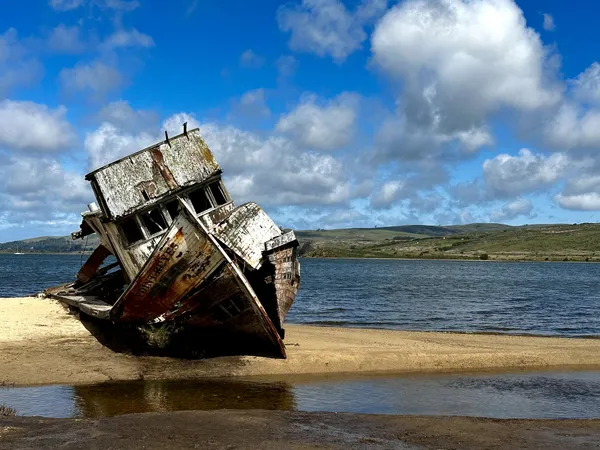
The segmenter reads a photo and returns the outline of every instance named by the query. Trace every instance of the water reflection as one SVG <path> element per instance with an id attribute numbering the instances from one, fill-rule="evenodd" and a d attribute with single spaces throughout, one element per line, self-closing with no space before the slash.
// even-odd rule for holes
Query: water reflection
<path id="1" fill-rule="evenodd" d="M 188 410 L 241 409 L 260 409 L 293 410 L 297 408 L 291 385 L 280 382 L 267 383 L 219 381 L 175 382 L 145 381 L 147 382 L 127 382 L 79 386 L 73 386 L 73 396 L 78 416 L 93 418 L 133 413 L 175 411 Z"/>
<path id="2" fill-rule="evenodd" d="M 0 388 L 0 403 L 13 407 L 22 415 L 37 415 L 49 417 L 83 417 L 94 418 L 133 413 L 190 410 L 236 409 L 263 409 L 393 414 L 480 416 L 502 418 L 600 418 L 600 371 L 583 372 L 512 373 L 502 374 L 453 374 L 397 376 L 390 375 L 351 377 L 332 376 L 290 378 L 284 381 L 254 380 L 213 380 L 174 382 L 144 381 L 112 383 L 81 386 L 55 386 L 12 388 Z"/>

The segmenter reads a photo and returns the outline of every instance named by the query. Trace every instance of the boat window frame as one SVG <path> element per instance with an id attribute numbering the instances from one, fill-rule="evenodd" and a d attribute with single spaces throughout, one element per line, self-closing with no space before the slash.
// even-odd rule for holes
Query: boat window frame
<path id="1" fill-rule="evenodd" d="M 205 190 L 208 197 L 209 197 L 210 201 L 214 208 L 225 205 L 231 201 L 231 199 L 228 194 L 227 190 L 225 189 L 221 179 L 220 178 L 215 180 L 207 182 L 205 186 Z M 218 203 L 214 195 L 211 187 L 216 185 L 216 187 L 221 193 L 223 197 L 224 201 L 223 203 Z"/>
<path id="2" fill-rule="evenodd" d="M 138 219 L 138 222 L 142 225 L 142 229 L 147 237 L 146 238 L 146 242 L 156 237 L 161 235 L 167 231 L 170 225 L 165 214 L 165 210 L 164 205 L 159 204 L 135 214 Z M 165 223 L 165 228 L 155 233 L 151 233 L 142 217 L 144 215 L 156 210 L 158 210 Z"/>
<path id="3" fill-rule="evenodd" d="M 116 224 L 118 228 L 120 235 L 125 239 L 124 246 L 127 249 L 135 246 L 147 241 L 146 233 L 139 220 L 136 214 L 122 219 Z M 136 225 L 141 236 L 141 238 L 135 241 L 131 242 L 130 241 L 125 231 L 124 232 L 123 224 L 129 221 L 133 221 Z"/>

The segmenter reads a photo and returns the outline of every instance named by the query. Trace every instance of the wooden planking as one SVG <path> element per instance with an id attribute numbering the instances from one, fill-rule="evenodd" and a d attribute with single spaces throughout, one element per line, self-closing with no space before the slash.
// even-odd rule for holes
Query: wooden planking
<path id="1" fill-rule="evenodd" d="M 242 205 L 234 209 L 228 218 L 214 228 L 212 232 L 215 236 L 241 258 L 245 261 L 245 263 L 254 269 L 260 268 L 265 247 L 265 242 L 270 240 L 282 234 L 281 230 L 272 220 L 256 203 L 251 202 Z"/>
<path id="2" fill-rule="evenodd" d="M 212 231 L 213 227 L 221 222 L 226 219 L 234 208 L 233 202 L 227 202 L 229 203 L 215 207 L 215 208 L 203 213 L 198 216 L 208 231 Z"/>
<path id="3" fill-rule="evenodd" d="M 202 233 L 197 229 L 195 219 L 187 210 L 183 210 L 172 224 L 141 271 L 117 302 L 111 315 L 113 320 L 122 321 L 147 322 L 154 320 L 171 311 L 181 298 L 202 283 L 224 260 L 222 253 L 210 240 L 207 235 Z"/>
<path id="4" fill-rule="evenodd" d="M 265 243 L 265 250 L 270 251 L 278 247 L 281 247 L 285 245 L 293 242 L 297 240 L 294 231 L 289 231 L 266 242 Z"/>
<path id="5" fill-rule="evenodd" d="M 282 324 L 294 301 L 300 285 L 300 264 L 297 259 L 297 247 L 288 247 L 274 251 L 268 257 L 269 261 L 274 267 L 274 277 L 275 292 L 280 322 Z"/>
<path id="6" fill-rule="evenodd" d="M 197 129 L 170 139 L 169 143 L 163 142 L 103 167 L 88 175 L 95 184 L 98 200 L 107 218 L 112 220 L 130 214 L 159 200 L 179 189 L 202 182 L 221 170 Z"/>
<path id="7" fill-rule="evenodd" d="M 91 296 L 64 295 L 56 294 L 51 294 L 50 297 L 54 298 L 78 309 L 83 313 L 96 318 L 104 320 L 109 319 L 110 313 L 112 306 L 95 297 Z"/>

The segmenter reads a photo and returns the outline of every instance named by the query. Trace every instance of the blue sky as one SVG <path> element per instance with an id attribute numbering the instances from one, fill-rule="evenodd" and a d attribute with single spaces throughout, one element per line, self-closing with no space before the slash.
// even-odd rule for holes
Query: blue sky
<path id="1" fill-rule="evenodd" d="M 464 0 L 342 1 L 338 0 L 250 1 L 175 0 L 170 2 L 143 0 L 4 0 L 0 30 L 0 242 L 41 235 L 63 235 L 79 228 L 80 213 L 93 198 L 83 175 L 94 168 L 159 140 L 165 129 L 177 133 L 185 120 L 200 129 L 224 170 L 225 181 L 236 202 L 257 201 L 281 225 L 299 229 L 410 224 L 450 224 L 493 221 L 512 224 L 594 222 L 600 220 L 600 56 L 596 48 L 598 4 L 575 9 L 560 1 Z"/>

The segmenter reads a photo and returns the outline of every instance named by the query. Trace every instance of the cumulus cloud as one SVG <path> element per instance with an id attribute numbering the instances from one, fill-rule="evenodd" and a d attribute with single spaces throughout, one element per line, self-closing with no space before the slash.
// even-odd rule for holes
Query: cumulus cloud
<path id="1" fill-rule="evenodd" d="M 573 210 L 600 210 L 600 176 L 595 168 L 591 168 L 586 173 L 580 174 L 576 177 L 570 178 L 565 184 L 563 192 L 554 197 L 554 201 L 560 206 L 566 209 Z"/>
<path id="2" fill-rule="evenodd" d="M 598 62 L 594 62 L 593 64 L 580 74 L 573 80 L 571 80 L 571 85 L 573 89 L 575 97 L 580 101 L 586 103 L 600 103 L 600 65 Z"/>
<path id="3" fill-rule="evenodd" d="M 543 189 L 551 185 L 564 176 L 573 163 L 564 153 L 557 153 L 547 156 L 540 154 L 535 154 L 527 149 L 521 149 L 517 157 L 506 154 L 501 154 L 491 159 L 486 160 L 483 164 L 483 174 L 486 185 L 491 191 L 500 196 L 512 196 Z"/>
<path id="4" fill-rule="evenodd" d="M 96 97 L 100 97 L 121 87 L 124 82 L 124 78 L 117 68 L 106 64 L 100 61 L 94 61 L 87 64 L 79 64 L 72 68 L 62 69 L 59 76 L 62 86 L 64 90 L 71 93 L 82 92 L 89 92 Z"/>
<path id="5" fill-rule="evenodd" d="M 341 63 L 352 53 L 360 48 L 367 37 L 364 28 L 367 24 L 383 13 L 387 7 L 387 0 L 365 0 L 353 11 L 349 11 L 340 0 L 302 0 L 302 4 L 287 4 L 279 8 L 277 18 L 280 30 L 291 33 L 289 45 L 292 50 L 309 52 L 314 53 L 322 57 L 331 56 L 336 62 Z"/>
<path id="6" fill-rule="evenodd" d="M 600 144 L 600 110 L 593 108 L 589 109 L 581 106 L 573 102 L 565 102 L 551 118 L 546 123 L 543 128 L 544 138 L 544 142 L 553 148 L 565 150 L 588 149 L 596 149 Z"/>
<path id="7" fill-rule="evenodd" d="M 241 54 L 240 59 L 240 65 L 247 68 L 259 68 L 264 65 L 265 59 L 259 55 L 255 53 L 252 49 L 248 49 Z"/>
<path id="8" fill-rule="evenodd" d="M 246 91 L 241 97 L 236 106 L 236 111 L 244 115 L 253 117 L 262 116 L 270 116 L 270 110 L 266 104 L 265 91 L 263 88 Z"/>
<path id="9" fill-rule="evenodd" d="M 44 105 L 26 101 L 21 102 L 8 100 L 2 100 L 0 104 L 0 145 L 12 149 L 39 152 L 56 152 L 66 150 L 73 145 L 75 138 L 74 130 L 66 118 L 66 108 L 62 105 L 53 110 Z"/>
<path id="10" fill-rule="evenodd" d="M 81 174 L 64 169 L 57 160 L 45 157 L 41 158 L 22 156 L 9 158 L 0 164 L 0 202 L 2 213 L 0 218 L 5 222 L 14 224 L 23 223 L 42 222 L 46 224 L 54 224 L 59 222 L 65 225 L 76 225 L 80 219 L 79 213 L 93 198 L 91 190 Z"/>
<path id="11" fill-rule="evenodd" d="M 68 26 L 61 24 L 51 30 L 48 40 L 48 45 L 51 50 L 58 53 L 75 54 L 80 53 L 85 49 L 85 45 L 81 38 L 80 28 L 77 26 Z"/>
<path id="12" fill-rule="evenodd" d="M 531 201 L 527 199 L 523 198 L 519 198 L 511 202 L 504 204 L 499 210 L 492 212 L 490 217 L 491 221 L 496 222 L 510 221 L 520 216 L 528 216 L 532 213 L 533 209 L 533 205 Z"/>
<path id="13" fill-rule="evenodd" d="M 405 187 L 405 183 L 400 180 L 390 180 L 382 185 L 377 192 L 374 193 L 371 200 L 371 206 L 378 209 L 381 208 L 390 208 L 401 196 Z"/>
<path id="14" fill-rule="evenodd" d="M 118 30 L 108 36 L 101 46 L 104 50 L 111 49 L 134 47 L 138 47 L 149 48 L 155 45 L 153 38 L 146 34 L 139 32 L 137 29 L 133 28 L 130 30 Z"/>
<path id="15" fill-rule="evenodd" d="M 101 108 L 97 115 L 97 119 L 102 122 L 108 122 L 126 131 L 137 132 L 143 130 L 156 128 L 158 124 L 159 118 L 157 112 L 146 110 L 134 110 L 127 101 L 119 100 L 108 104 Z"/>
<path id="16" fill-rule="evenodd" d="M 216 124 L 203 124 L 200 128 L 203 136 L 223 168 L 228 187 L 238 202 L 252 200 L 268 205 L 332 205 L 347 202 L 350 198 L 351 190 L 347 175 L 341 163 L 333 157 L 303 150 L 295 143 L 283 137 L 269 136 L 265 137 L 230 126 L 220 126 Z"/>
<path id="17" fill-rule="evenodd" d="M 318 223 L 326 226 L 342 228 L 340 227 L 356 227 L 359 223 L 368 226 L 368 222 L 372 219 L 370 217 L 354 209 L 337 209 L 332 212 L 318 218 Z"/>
<path id="18" fill-rule="evenodd" d="M 358 102 L 358 96 L 345 92 L 325 104 L 319 104 L 316 96 L 312 95 L 305 97 L 301 103 L 290 113 L 281 117 L 276 126 L 277 131 L 288 135 L 299 141 L 303 145 L 313 149 L 322 150 L 336 150 L 348 144 L 353 138 L 356 121 Z"/>
<path id="19" fill-rule="evenodd" d="M 600 210 L 600 192 L 590 192 L 588 193 L 573 195 L 569 195 L 559 194 L 555 196 L 555 201 L 563 208 L 571 210 L 589 211 L 594 210 Z"/>
<path id="20" fill-rule="evenodd" d="M 422 0 L 408 0 L 392 8 L 378 23 L 372 38 L 373 62 L 390 76 L 401 79 L 405 86 L 404 111 L 411 122 L 433 124 L 441 133 L 446 135 L 483 126 L 488 115 L 506 107 L 529 111 L 555 104 L 560 100 L 561 90 L 551 84 L 544 65 L 547 56 L 539 36 L 532 29 L 527 27 L 522 12 L 512 0 L 482 0 L 478 1 L 444 0 L 433 2 Z"/>
<path id="21" fill-rule="evenodd" d="M 87 133 L 84 142 L 84 146 L 89 158 L 90 170 L 96 169 L 108 163 L 153 144 L 158 138 L 158 133 L 153 134 L 145 131 L 136 134 L 128 133 L 113 124 L 108 122 L 103 122 L 99 128 L 91 132 Z"/>
<path id="22" fill-rule="evenodd" d="M 543 26 L 544 30 L 549 31 L 554 31 L 556 27 L 555 28 L 555 24 L 554 19 L 552 15 L 544 12 L 543 17 Z"/>

